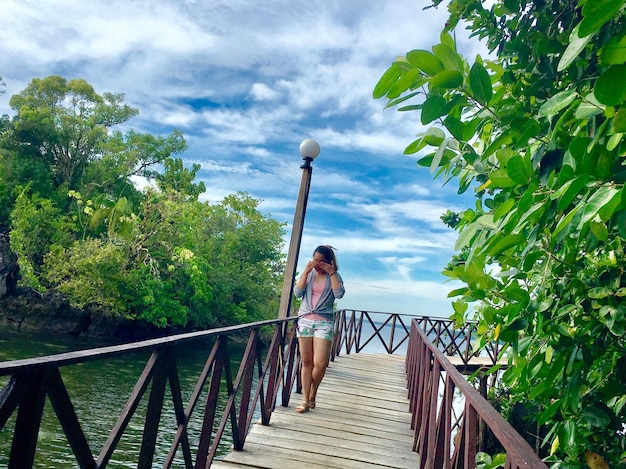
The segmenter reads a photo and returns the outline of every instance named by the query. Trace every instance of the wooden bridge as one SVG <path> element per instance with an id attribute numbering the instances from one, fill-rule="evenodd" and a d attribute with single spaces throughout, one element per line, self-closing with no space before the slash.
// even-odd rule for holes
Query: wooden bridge
<path id="1" fill-rule="evenodd" d="M 292 395 L 293 406 L 276 408 L 269 426 L 257 424 L 252 427 L 242 451 L 233 451 L 221 461 L 213 463 L 212 467 L 227 469 L 246 467 L 280 468 L 293 467 L 316 468 L 418 468 L 418 454 L 412 451 L 414 436 L 411 426 L 411 417 L 407 396 L 404 357 L 397 355 L 367 354 L 353 354 L 335 361 L 329 367 L 316 399 L 316 408 L 305 414 L 297 414 L 293 408 L 299 401 L 300 395 Z"/>
<path id="2" fill-rule="evenodd" d="M 318 407 L 303 415 L 292 410 L 299 401 L 299 358 L 293 332 L 294 318 L 270 321 L 180 335 L 117 346 L 65 353 L 48 357 L 0 363 L 0 376 L 10 377 L 0 393 L 0 429 L 14 419 L 10 454 L 6 455 L 9 469 L 33 468 L 44 404 L 47 396 L 80 468 L 106 468 L 111 462 L 119 442 L 144 396 L 148 395 L 141 444 L 135 461 L 138 468 L 152 468 L 155 462 L 155 450 L 168 383 L 176 418 L 176 432 L 167 455 L 159 455 L 163 467 L 203 468 L 266 467 L 366 467 L 473 468 L 477 452 L 484 450 L 484 434 L 490 432 L 506 455 L 505 468 L 547 468 L 529 446 L 462 375 L 488 367 L 497 368 L 501 351 L 496 343 L 486 348 L 484 356 L 476 357 L 471 348 L 473 324 L 458 329 L 448 320 L 392 314 L 343 310 L 338 312 L 330 366 L 318 394 Z M 153 352 L 102 448 L 94 454 L 59 370 L 67 366 L 121 355 L 147 349 Z M 187 403 L 183 403 L 175 351 L 180 344 L 209 339 L 214 344 Z M 246 348 L 241 357 L 232 357 L 228 344 L 247 335 Z M 225 433 L 233 439 L 232 452 L 218 458 L 217 449 Z M 382 344 L 387 354 L 363 353 L 373 341 Z M 197 440 L 190 430 L 192 421 L 202 427 Z M 225 396 L 227 405 L 218 411 L 218 397 Z M 485 394 L 487 379 L 479 379 L 479 388 Z M 231 362 L 240 362 L 236 376 L 231 369 Z M 273 330 L 270 340 L 264 340 L 268 330 Z"/>

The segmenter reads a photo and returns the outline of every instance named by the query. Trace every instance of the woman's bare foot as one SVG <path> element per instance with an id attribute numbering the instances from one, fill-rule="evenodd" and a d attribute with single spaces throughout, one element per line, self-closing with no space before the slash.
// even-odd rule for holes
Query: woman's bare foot
<path id="1" fill-rule="evenodd" d="M 311 407 L 309 403 L 305 401 L 303 402 L 297 406 L 296 405 L 295 411 L 299 413 L 303 413 L 308 412 Z"/>

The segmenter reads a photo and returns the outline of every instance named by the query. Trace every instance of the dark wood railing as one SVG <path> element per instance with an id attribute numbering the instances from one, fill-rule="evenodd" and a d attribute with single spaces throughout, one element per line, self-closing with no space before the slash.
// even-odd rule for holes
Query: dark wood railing
<path id="1" fill-rule="evenodd" d="M 409 338 L 411 321 L 416 320 L 429 339 L 448 357 L 454 357 L 460 367 L 474 372 L 478 368 L 482 368 L 494 366 L 500 362 L 499 358 L 502 351 L 500 343 L 489 343 L 480 351 L 474 350 L 473 341 L 476 331 L 477 324 L 473 322 L 466 322 L 462 327 L 458 327 L 454 321 L 448 319 L 383 312 L 361 311 L 343 309 L 338 311 L 335 317 L 335 331 L 332 349 L 332 358 L 340 354 L 343 349 L 348 355 L 354 349 L 357 354 L 367 347 L 377 337 L 388 354 L 396 353 L 402 346 L 407 344 Z M 364 325 L 373 330 L 371 335 L 363 337 Z"/>
<path id="2" fill-rule="evenodd" d="M 9 377 L 8 382 L 0 392 L 0 431 L 15 414 L 8 469 L 32 468 L 46 396 L 50 402 L 80 468 L 105 468 L 110 461 L 131 419 L 146 395 L 146 412 L 137 464 L 137 468 L 149 468 L 153 465 L 157 436 L 163 422 L 161 416 L 168 383 L 176 418 L 174 437 L 163 467 L 172 468 L 176 457 L 183 459 L 185 468 L 211 466 L 223 435 L 230 430 L 234 449 L 242 450 L 254 415 L 260 415 L 261 424 L 268 425 L 280 395 L 280 405 L 287 406 L 293 388 L 300 392 L 298 347 L 293 332 L 295 317 L 191 333 L 115 346 L 72 352 L 37 358 L 0 363 L 0 377 Z M 342 310 L 336 313 L 335 336 L 331 351 L 331 360 L 343 353 L 359 352 L 376 340 L 391 355 L 406 346 L 408 386 L 416 438 L 415 450 L 422 454 L 422 467 L 473 467 L 470 463 L 463 466 L 459 461 L 473 461 L 477 421 L 486 422 L 504 445 L 513 462 L 508 467 L 546 467 L 542 465 L 515 465 L 521 456 L 527 461 L 538 461 L 525 453 L 525 445 L 520 457 L 521 439 L 499 415 L 467 382 L 446 357 L 455 357 L 468 366 L 476 356 L 470 344 L 475 326 L 469 324 L 457 330 L 452 321 L 428 317 L 364 311 Z M 141 350 L 152 352 L 145 367 L 102 448 L 96 454 L 88 442 L 60 372 L 63 367 L 130 354 Z M 212 347 L 187 404 L 183 403 L 176 356 L 178 346 L 208 340 Z M 455 388 L 465 396 L 467 418 L 452 420 L 452 397 Z M 242 341 L 247 345 L 241 357 L 234 357 L 229 342 Z M 199 441 L 191 443 L 189 427 L 192 421 L 201 425 Z M 461 440 L 454 447 L 453 466 L 444 455 L 452 454 L 452 435 L 456 433 Z M 445 371 L 443 397 L 437 414 L 439 382 Z M 497 363 L 499 347 L 488 348 L 489 362 Z M 261 330 L 268 331 L 271 340 L 262 341 Z M 218 412 L 219 399 L 227 401 L 225 407 Z M 235 376 L 231 369 L 238 360 L 239 366 Z"/>
<path id="3" fill-rule="evenodd" d="M 80 468 L 104 468 L 109 463 L 123 434 L 140 403 L 150 387 L 137 468 L 152 468 L 167 383 L 170 387 L 177 427 L 164 467 L 172 467 L 177 452 L 181 451 L 185 468 L 210 466 L 226 427 L 230 424 L 234 449 L 242 449 L 257 405 L 262 423 L 268 426 L 280 389 L 282 406 L 287 406 L 298 370 L 297 345 L 292 332 L 286 333 L 295 323 L 292 319 L 268 321 L 191 333 L 115 346 L 65 353 L 44 357 L 0 363 L 0 376 L 10 376 L 9 381 L 0 392 L 0 431 L 13 414 L 17 412 L 8 465 L 8 469 L 25 469 L 33 466 L 39 430 L 46 396 L 50 401 Z M 141 350 L 151 351 L 150 357 L 107 440 L 96 457 L 88 442 L 59 369 L 67 366 L 129 354 Z M 183 405 L 176 354 L 177 346 L 200 341 L 213 341 L 213 346 L 187 405 Z M 202 419 L 201 430 L 194 463 L 188 433 L 188 424 L 192 418 Z M 244 340 L 248 336 L 242 357 L 233 357 L 228 345 L 231 340 Z M 261 330 L 273 327 L 274 331 L 268 347 L 261 338 Z M 199 416 L 194 412 L 206 387 L 204 414 Z M 219 397 L 227 401 L 221 415 L 216 412 Z M 234 380 L 231 367 L 236 358 L 240 358 L 239 368 Z"/>
<path id="4" fill-rule="evenodd" d="M 445 469 L 471 468 L 476 466 L 476 453 L 483 450 L 480 435 L 487 426 L 503 448 L 506 469 L 543 469 L 548 468 L 535 453 L 532 448 L 516 431 L 465 378 L 438 347 L 432 342 L 423 327 L 423 322 L 415 318 L 411 323 L 410 335 L 406 358 L 406 363 L 410 404 L 412 415 L 412 427 L 415 431 L 414 450 L 420 454 L 420 469 Z M 455 391 L 459 391 L 464 398 L 463 409 L 457 417 L 455 412 L 454 403 Z"/>

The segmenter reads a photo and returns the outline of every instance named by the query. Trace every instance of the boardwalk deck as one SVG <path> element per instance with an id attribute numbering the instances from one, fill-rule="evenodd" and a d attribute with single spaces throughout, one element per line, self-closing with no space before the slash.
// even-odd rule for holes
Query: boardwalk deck
<path id="1" fill-rule="evenodd" d="M 329 367 L 316 399 L 317 408 L 304 414 L 295 413 L 294 408 L 301 400 L 301 395 L 293 394 L 288 408 L 278 406 L 274 412 L 269 427 L 256 423 L 248 435 L 243 451 L 233 451 L 219 461 L 214 461 L 211 467 L 219 469 L 234 469 L 246 467 L 263 468 L 382 468 L 415 468 L 419 457 L 412 451 L 413 433 L 410 428 L 410 416 L 403 356 L 376 354 L 341 355 Z"/>

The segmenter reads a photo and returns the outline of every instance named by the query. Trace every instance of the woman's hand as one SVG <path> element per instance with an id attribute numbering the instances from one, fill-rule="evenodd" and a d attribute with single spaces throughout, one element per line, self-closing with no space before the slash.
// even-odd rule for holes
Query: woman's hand
<path id="1" fill-rule="evenodd" d="M 314 260 L 311 260 L 306 264 L 304 274 L 307 274 L 317 266 L 319 261 L 312 259 Z"/>
<path id="2" fill-rule="evenodd" d="M 334 265 L 334 261 L 331 261 L 331 264 L 326 263 L 321 261 L 318 261 L 318 266 L 328 274 L 330 275 L 332 273 L 336 271 L 336 269 Z"/>

